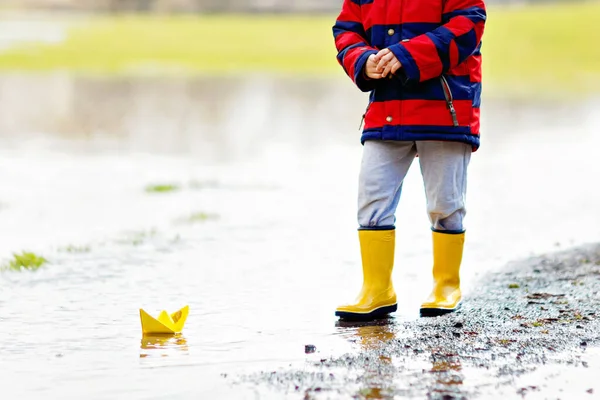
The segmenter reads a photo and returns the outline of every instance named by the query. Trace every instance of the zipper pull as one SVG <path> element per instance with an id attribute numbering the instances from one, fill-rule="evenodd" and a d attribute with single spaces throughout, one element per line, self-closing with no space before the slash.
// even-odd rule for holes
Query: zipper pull
<path id="1" fill-rule="evenodd" d="M 366 117 L 367 112 L 368 112 L 370 107 L 372 103 L 370 100 L 369 102 L 365 110 L 365 111 L 362 116 L 361 121 L 359 125 L 359 132 L 362 127 Z"/>
<path id="2" fill-rule="evenodd" d="M 458 127 L 459 125 L 455 108 L 453 104 L 453 98 L 451 90 L 449 85 L 444 75 L 440 76 L 440 79 L 442 86 L 447 105 L 447 107 L 450 111 L 454 127 Z"/>
<path id="3" fill-rule="evenodd" d="M 366 114 L 367 113 L 363 114 L 360 122 L 358 130 L 360 131 L 363 125 L 366 115 Z"/>
<path id="4" fill-rule="evenodd" d="M 459 126 L 459 123 L 458 123 L 456 111 L 452 102 L 449 102 L 448 107 L 450 111 L 452 117 L 453 123 L 454 126 L 457 127 Z"/>

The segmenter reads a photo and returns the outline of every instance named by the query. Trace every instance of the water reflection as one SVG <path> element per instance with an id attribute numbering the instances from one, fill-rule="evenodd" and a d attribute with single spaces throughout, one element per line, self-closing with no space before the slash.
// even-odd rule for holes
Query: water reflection
<path id="1" fill-rule="evenodd" d="M 361 349 L 367 351 L 378 350 L 388 342 L 395 338 L 394 327 L 396 319 L 392 316 L 372 321 L 356 321 L 340 320 L 336 321 L 335 325 L 337 329 L 337 333 L 342 335 L 352 342 L 360 345 Z"/>
<path id="2" fill-rule="evenodd" d="M 187 340 L 182 334 L 177 334 L 173 335 L 143 335 L 141 340 L 140 353 L 140 358 L 152 357 L 153 356 L 165 357 L 177 354 L 177 355 L 188 354 L 188 345 Z"/>
<path id="3" fill-rule="evenodd" d="M 396 319 L 392 317 L 367 322 L 363 321 L 336 321 L 336 329 L 351 342 L 357 344 L 359 355 L 364 367 L 361 386 L 356 394 L 356 398 L 367 399 L 382 399 L 393 398 L 397 390 L 394 381 L 398 371 L 393 358 L 389 351 L 391 342 L 396 339 Z"/>
<path id="4" fill-rule="evenodd" d="M 86 148 L 94 152 L 101 150 L 136 151 L 166 154 L 193 154 L 207 161 L 239 161 L 249 155 L 262 152 L 262 141 L 277 142 L 295 146 L 300 150 L 331 142 L 348 141 L 355 143 L 358 137 L 347 132 L 355 132 L 366 98 L 347 84 L 342 84 L 336 79 L 305 79 L 264 77 L 217 79 L 211 77 L 129 78 L 112 78 L 108 79 L 59 75 L 38 77 L 0 76 L 0 98 L 11 107 L 0 109 L 0 136 L 10 136 L 16 132 L 29 134 L 39 132 L 89 144 Z"/>
<path id="5" fill-rule="evenodd" d="M 432 381 L 429 386 L 432 393 L 441 398 L 456 398 L 462 394 L 461 386 L 463 385 L 464 377 L 462 370 L 462 366 L 460 358 L 457 354 L 445 354 L 433 353 L 431 356 L 432 368 L 428 371 Z"/>
<path id="6" fill-rule="evenodd" d="M 356 90 L 344 76 L 299 78 L 266 76 L 236 77 L 221 79 L 210 77 L 129 78 L 125 77 L 104 78 L 57 74 L 40 76 L 0 75 L 0 96 L 4 105 L 0 110 L 0 135 L 10 139 L 16 133 L 28 135 L 39 132 L 94 145 L 86 149 L 95 152 L 101 150 L 138 151 L 168 154 L 194 154 L 206 160 L 235 161 L 264 151 L 261 145 L 265 140 L 294 146 L 300 151 L 335 143 L 358 144 L 359 133 L 357 128 L 367 100 L 366 95 Z M 482 133 L 485 147 L 492 145 L 501 147 L 519 138 L 521 129 L 539 130 L 540 125 L 571 129 L 576 125 L 598 123 L 594 112 L 599 101 L 592 99 L 582 104 L 549 101 L 541 102 L 502 100 L 487 97 L 482 111 Z"/>
<path id="7" fill-rule="evenodd" d="M 363 371 L 360 388 L 355 394 L 355 398 L 366 399 L 387 399 L 410 392 L 411 383 L 398 381 L 399 376 L 409 377 L 414 380 L 425 381 L 431 398 L 460 398 L 464 393 L 462 387 L 465 378 L 461 359 L 459 355 L 447 348 L 448 344 L 436 342 L 437 338 L 432 338 L 432 343 L 426 340 L 414 342 L 410 345 L 403 344 L 403 339 L 399 333 L 403 328 L 396 318 L 391 317 L 369 322 L 339 321 L 336 324 L 337 333 L 356 345 L 355 362 L 359 363 Z M 417 336 L 431 335 L 431 331 L 417 328 Z M 403 356 L 404 350 L 414 353 L 409 356 Z M 422 353 L 422 358 L 416 355 Z"/>

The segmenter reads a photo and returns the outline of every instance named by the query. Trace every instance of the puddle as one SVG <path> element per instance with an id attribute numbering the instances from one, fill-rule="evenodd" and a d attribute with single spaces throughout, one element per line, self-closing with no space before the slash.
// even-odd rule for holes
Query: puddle
<path id="1" fill-rule="evenodd" d="M 80 398 L 83 392 L 99 399 L 126 394 L 130 399 L 147 398 L 255 398 L 256 393 L 228 386 L 222 376 L 277 368 L 376 344 L 388 335 L 383 327 L 361 339 L 360 329 L 339 329 L 332 312 L 337 304 L 355 296 L 361 282 L 355 218 L 356 187 L 361 148 L 357 128 L 367 98 L 344 80 L 290 80 L 262 77 L 239 79 L 97 79 L 66 76 L 0 76 L 0 183 L 1 260 L 25 249 L 42 255 L 51 263 L 34 272 L 0 274 L 0 367 L 6 380 L 16 383 L 10 393 L 27 397 Z M 519 104 L 493 99 L 484 103 L 483 146 L 473 159 L 470 171 L 464 281 L 466 293 L 474 280 L 514 259 L 600 240 L 600 212 L 597 185 L 600 118 L 595 113 L 600 101 L 592 99 L 582 104 Z M 398 320 L 416 318 L 419 303 L 429 291 L 430 233 L 417 162 L 406 180 L 398 212 L 395 281 L 401 305 Z M 183 336 L 179 340 L 143 341 L 137 310 L 177 309 L 188 303 L 191 311 Z M 179 189 L 148 193 L 147 188 L 167 184 Z M 307 343 L 318 347 L 314 354 L 304 354 Z M 468 384 L 468 370 L 461 370 Z"/>

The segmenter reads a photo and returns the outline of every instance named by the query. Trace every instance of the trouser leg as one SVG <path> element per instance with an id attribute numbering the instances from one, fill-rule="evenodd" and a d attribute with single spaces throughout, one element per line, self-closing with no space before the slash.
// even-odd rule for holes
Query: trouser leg
<path id="1" fill-rule="evenodd" d="M 401 194 L 403 181 L 416 155 L 416 147 L 414 142 L 368 141 L 364 143 L 363 155 L 359 178 L 358 207 L 357 219 L 360 229 L 393 227 L 395 223 L 395 213 Z"/>
<path id="2" fill-rule="evenodd" d="M 462 143 L 434 141 L 416 142 L 427 202 L 427 211 L 431 224 L 432 230 L 438 231 L 462 232 L 464 229 L 463 222 L 466 212 L 467 169 L 469 164 L 472 150 L 470 146 Z"/>

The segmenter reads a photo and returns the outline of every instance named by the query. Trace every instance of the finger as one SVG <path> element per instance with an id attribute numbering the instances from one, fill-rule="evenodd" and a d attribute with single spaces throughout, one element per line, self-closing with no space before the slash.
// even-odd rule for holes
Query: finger
<path id="1" fill-rule="evenodd" d="M 396 73 L 400 66 L 400 63 L 397 61 L 393 61 L 389 63 L 386 69 L 386 70 L 389 69 L 389 72 L 385 74 L 390 76 Z"/>
<path id="2" fill-rule="evenodd" d="M 369 78 L 374 79 L 380 79 L 381 77 L 381 73 L 376 72 L 368 70 L 366 73 Z"/>
<path id="3" fill-rule="evenodd" d="M 383 72 L 382 73 L 382 77 L 385 78 L 391 71 L 394 64 L 395 63 L 391 62 L 387 64 Z"/>
<path id="4" fill-rule="evenodd" d="M 386 64 L 395 59 L 395 57 L 393 53 L 389 52 L 383 56 L 381 60 L 385 60 Z"/>
<path id="5" fill-rule="evenodd" d="M 369 67 L 373 67 L 371 68 L 375 69 L 379 61 L 380 60 L 376 59 L 376 55 L 372 55 L 368 57 L 366 65 Z"/>
<path id="6" fill-rule="evenodd" d="M 375 55 L 377 59 L 379 59 L 383 56 L 389 53 L 389 49 L 386 48 L 384 49 L 379 50 L 377 54 Z"/>
<path id="7" fill-rule="evenodd" d="M 392 55 L 392 59 L 390 61 L 386 66 L 386 74 L 396 72 L 397 70 L 400 66 L 401 65 L 397 58 L 396 59 L 395 55 Z"/>
<path id="8" fill-rule="evenodd" d="M 391 71 L 392 74 L 394 74 L 401 68 L 402 64 L 398 61 L 396 61 L 393 65 Z"/>
<path id="9" fill-rule="evenodd" d="M 377 71 L 374 65 L 373 67 L 367 67 L 366 70 L 367 76 L 372 77 L 380 78 L 381 72 Z"/>
<path id="10" fill-rule="evenodd" d="M 385 67 L 389 61 L 387 60 L 385 56 L 381 58 L 377 65 L 377 71 L 382 72 Z"/>
<path id="11" fill-rule="evenodd" d="M 389 53 L 390 51 L 390 50 L 386 48 L 381 50 L 376 54 L 375 58 L 377 62 L 385 55 Z"/>
<path id="12" fill-rule="evenodd" d="M 382 57 L 378 64 L 377 69 L 380 72 L 384 71 L 383 70 L 394 56 L 393 53 L 390 53 Z"/>

